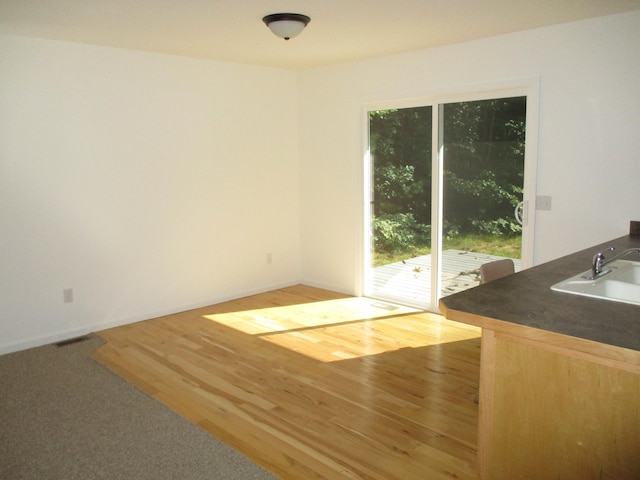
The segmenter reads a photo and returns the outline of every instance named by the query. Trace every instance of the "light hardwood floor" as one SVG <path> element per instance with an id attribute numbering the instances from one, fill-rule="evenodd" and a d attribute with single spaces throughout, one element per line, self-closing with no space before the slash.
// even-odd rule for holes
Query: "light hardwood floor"
<path id="1" fill-rule="evenodd" d="M 107 343 L 94 353 L 94 358 L 180 414 L 283 479 L 342 479 L 401 480 L 476 479 L 477 407 L 473 400 L 478 388 L 480 345 L 480 330 L 436 315 L 371 299 L 351 297 L 305 286 L 297 286 L 99 332 Z"/>

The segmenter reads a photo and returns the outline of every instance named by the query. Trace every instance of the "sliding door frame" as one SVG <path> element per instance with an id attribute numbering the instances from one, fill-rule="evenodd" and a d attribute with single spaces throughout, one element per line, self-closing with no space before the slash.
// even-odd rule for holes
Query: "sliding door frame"
<path id="1" fill-rule="evenodd" d="M 369 112 L 377 110 L 399 109 L 432 106 L 432 128 L 437 127 L 437 135 L 432 135 L 432 178 L 438 182 L 432 182 L 432 242 L 431 297 L 428 304 L 420 304 L 412 306 L 437 312 L 441 288 L 441 274 L 443 194 L 442 190 L 443 170 L 443 143 L 442 112 L 444 104 L 526 96 L 526 122 L 523 194 L 523 223 L 521 257 L 522 269 L 535 265 L 535 212 L 539 102 L 539 77 L 528 78 L 482 86 L 464 87 L 437 94 L 399 97 L 395 99 L 368 102 L 362 105 L 363 143 L 363 186 L 362 197 L 364 201 L 361 247 L 361 284 L 358 290 L 362 295 L 371 295 L 371 253 L 372 248 L 371 227 L 373 193 L 372 168 L 369 140 Z"/>

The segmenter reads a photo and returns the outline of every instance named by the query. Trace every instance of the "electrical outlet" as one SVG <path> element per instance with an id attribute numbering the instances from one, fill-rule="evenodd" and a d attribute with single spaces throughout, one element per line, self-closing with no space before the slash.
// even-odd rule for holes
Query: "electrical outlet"
<path id="1" fill-rule="evenodd" d="M 63 290 L 63 302 L 66 303 L 72 303 L 74 299 L 73 293 L 73 289 L 72 288 L 68 288 Z"/>

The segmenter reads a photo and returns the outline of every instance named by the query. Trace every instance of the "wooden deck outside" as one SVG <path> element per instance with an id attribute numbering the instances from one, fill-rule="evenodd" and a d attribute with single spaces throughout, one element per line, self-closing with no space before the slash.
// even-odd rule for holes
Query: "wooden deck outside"
<path id="1" fill-rule="evenodd" d="M 425 255 L 378 267 L 373 270 L 373 279 L 374 293 L 383 297 L 402 298 L 421 304 L 429 303 L 431 295 L 431 255 Z M 480 285 L 479 269 L 482 264 L 495 260 L 499 260 L 505 257 L 484 254 L 459 250 L 445 250 L 443 254 L 443 287 L 441 296 L 445 296 Z M 513 259 L 516 272 L 520 270 L 521 266 L 520 259 Z"/>

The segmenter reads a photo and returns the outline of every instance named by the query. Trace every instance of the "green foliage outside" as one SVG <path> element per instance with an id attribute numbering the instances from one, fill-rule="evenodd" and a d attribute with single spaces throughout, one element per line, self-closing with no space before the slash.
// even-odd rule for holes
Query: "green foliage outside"
<path id="1" fill-rule="evenodd" d="M 444 202 L 443 247 L 504 256 L 519 257 L 521 227 L 514 218 L 514 209 L 522 199 L 525 133 L 526 97 L 446 104 L 443 108 L 444 180 L 443 188 Z M 370 141 L 373 160 L 373 227 L 376 265 L 383 264 L 428 253 L 431 242 L 432 107 L 413 108 L 370 112 Z"/>

